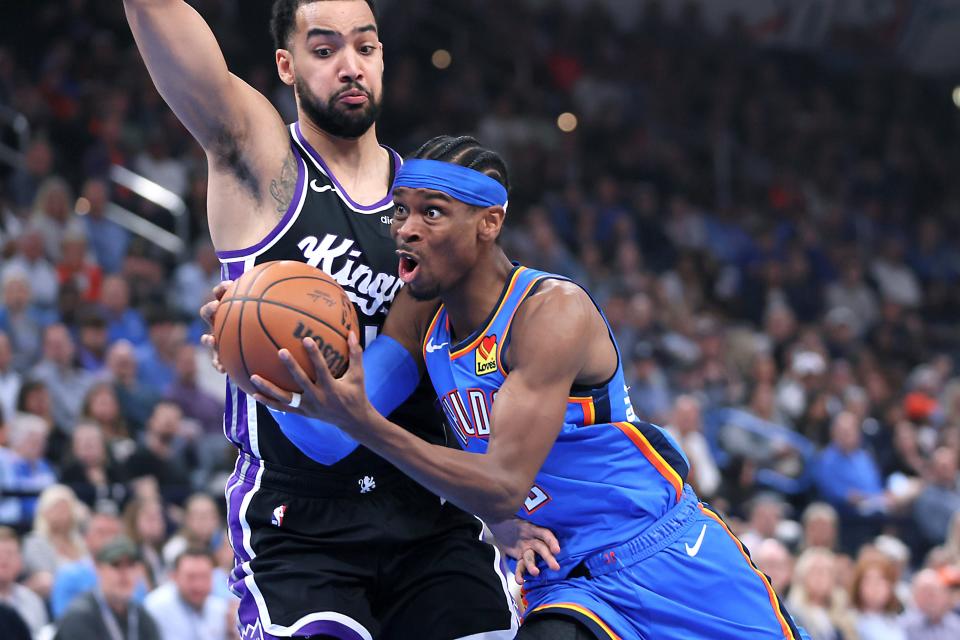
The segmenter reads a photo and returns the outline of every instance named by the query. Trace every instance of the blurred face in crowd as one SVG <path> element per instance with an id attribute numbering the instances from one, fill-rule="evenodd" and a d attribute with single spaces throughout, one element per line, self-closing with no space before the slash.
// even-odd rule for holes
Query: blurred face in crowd
<path id="1" fill-rule="evenodd" d="M 295 29 L 290 35 L 285 49 L 277 50 L 276 57 L 278 72 L 283 83 L 294 86 L 299 108 L 316 126 L 334 136 L 344 138 L 358 138 L 371 128 L 379 115 L 382 97 L 383 49 L 378 37 L 374 15 L 366 2 L 342 0 L 306 3 L 297 8 Z"/>
<path id="2" fill-rule="evenodd" d="M 674 408 L 672 424 L 681 434 L 689 434 L 700 430 L 701 422 L 701 418 L 700 405 L 696 398 L 689 396 L 682 396 L 677 399 Z"/>
<path id="3" fill-rule="evenodd" d="M 108 337 L 106 325 L 92 323 L 80 325 L 78 338 L 80 343 L 83 348 L 92 353 L 101 356 L 105 353 L 108 345 Z"/>
<path id="4" fill-rule="evenodd" d="M 78 270 L 83 267 L 85 261 L 87 246 L 86 240 L 82 237 L 78 236 L 72 236 L 64 239 L 61 246 L 61 262 L 64 267 L 71 269 Z"/>
<path id="5" fill-rule="evenodd" d="M 107 385 L 99 385 L 91 391 L 88 401 L 88 411 L 90 416 L 102 424 L 111 424 L 120 418 L 120 409 L 116 394 L 111 386 Z"/>
<path id="6" fill-rule="evenodd" d="M 931 462 L 931 473 L 933 482 L 947 488 L 956 488 L 958 471 L 957 452 L 953 449 L 949 447 L 941 447 L 934 451 Z"/>
<path id="7" fill-rule="evenodd" d="M 925 569 L 918 573 L 913 582 L 912 594 L 915 605 L 931 623 L 938 623 L 951 608 L 950 591 L 941 581 L 936 572 L 930 569 Z"/>
<path id="8" fill-rule="evenodd" d="M 137 373 L 137 364 L 135 354 L 132 345 L 126 341 L 119 341 L 109 348 L 106 360 L 107 366 L 115 380 L 125 385 L 131 384 L 136 381 Z"/>
<path id="9" fill-rule="evenodd" d="M 883 612 L 893 596 L 893 586 L 889 579 L 880 566 L 871 566 L 864 570 L 860 580 L 857 596 L 862 611 L 873 612 Z"/>
<path id="10" fill-rule="evenodd" d="M 136 585 L 142 574 L 142 565 L 136 561 L 124 558 L 111 563 L 100 562 L 96 564 L 99 585 L 108 604 L 115 608 L 124 606 L 131 601 Z"/>
<path id="11" fill-rule="evenodd" d="M 27 308 L 32 298 L 32 292 L 28 281 L 24 278 L 18 277 L 9 277 L 6 281 L 3 291 L 4 306 L 11 312 L 20 312 Z"/>
<path id="12" fill-rule="evenodd" d="M 19 456 L 26 461 L 35 462 L 43 458 L 46 450 L 47 440 L 47 434 L 46 427 L 43 423 L 31 425 L 22 429 L 22 432 L 16 436 L 14 449 Z"/>
<path id="13" fill-rule="evenodd" d="M 177 376 L 181 381 L 190 382 L 195 381 L 197 369 L 195 348 L 189 344 L 183 344 L 178 349 L 175 363 L 175 367 Z"/>
<path id="14" fill-rule="evenodd" d="M 72 439 L 72 453 L 75 459 L 85 467 L 97 467 L 103 465 L 106 459 L 106 453 L 103 435 L 99 426 L 91 423 L 81 423 L 76 426 Z"/>
<path id="15" fill-rule="evenodd" d="M 783 507 L 779 502 L 772 499 L 762 499 L 757 502 L 751 511 L 750 518 L 750 523 L 751 529 L 764 537 L 771 537 L 775 534 L 777 526 L 781 520 L 783 515 Z"/>
<path id="16" fill-rule="evenodd" d="M 769 577 L 777 594 L 782 595 L 787 591 L 792 579 L 794 562 L 790 553 L 784 545 L 775 539 L 766 538 L 752 554 L 758 567 Z"/>
<path id="17" fill-rule="evenodd" d="M 835 417 L 832 429 L 832 439 L 834 444 L 842 451 L 846 453 L 850 453 L 859 449 L 861 440 L 860 426 L 859 421 L 855 415 L 849 412 L 842 412 Z"/>
<path id="18" fill-rule="evenodd" d="M 803 586 L 811 602 L 825 606 L 829 601 L 835 585 L 834 576 L 834 562 L 832 554 L 818 552 L 808 558 L 804 574 L 801 578 Z"/>
<path id="19" fill-rule="evenodd" d="M 42 211 L 52 218 L 58 221 L 62 221 L 66 220 L 70 213 L 71 206 L 69 194 L 65 183 L 62 184 L 58 182 L 51 185 L 41 202 L 40 207 Z"/>
<path id="20" fill-rule="evenodd" d="M 63 534 L 73 529 L 75 522 L 75 518 L 74 505 L 69 498 L 63 497 L 51 503 L 43 512 L 43 516 L 46 521 L 49 528 L 52 532 L 59 534 Z"/>
<path id="21" fill-rule="evenodd" d="M 18 540 L 12 539 L 0 538 L 0 590 L 7 588 L 15 582 L 22 569 L 22 559 Z"/>
<path id="22" fill-rule="evenodd" d="M 109 276 L 103 279 L 101 287 L 101 303 L 103 307 L 112 313 L 117 314 L 125 312 L 129 305 L 129 287 L 124 279 L 118 276 Z"/>
<path id="23" fill-rule="evenodd" d="M 804 519 L 804 542 L 807 547 L 820 547 L 828 549 L 832 549 L 836 541 L 837 529 L 836 519 L 825 512 L 816 512 Z"/>
<path id="24" fill-rule="evenodd" d="M 42 234 L 37 229 L 32 229 L 24 232 L 18 242 L 20 252 L 29 262 L 33 262 L 44 257 L 44 242 Z"/>
<path id="25" fill-rule="evenodd" d="M 165 526 L 163 514 L 163 509 L 161 503 L 157 500 L 146 499 L 144 503 L 139 510 L 135 522 L 137 537 L 142 541 L 149 544 L 157 544 L 163 541 L 165 536 Z"/>
<path id="26" fill-rule="evenodd" d="M 107 542 L 120 535 L 121 531 L 121 523 L 117 517 L 106 513 L 96 513 L 91 515 L 85 536 L 85 541 L 87 548 L 91 555 L 95 555 Z"/>
<path id="27" fill-rule="evenodd" d="M 177 405 L 167 402 L 163 402 L 157 404 L 148 422 L 148 428 L 150 435 L 160 443 L 164 445 L 170 445 L 179 433 L 182 419 L 182 412 Z"/>
<path id="28" fill-rule="evenodd" d="M 212 589 L 212 577 L 213 563 L 210 557 L 199 555 L 187 555 L 180 558 L 172 577 L 177 587 L 178 592 L 183 600 L 196 609 L 201 610 Z"/>
<path id="29" fill-rule="evenodd" d="M 40 384 L 31 389 L 24 398 L 24 403 L 23 410 L 28 413 L 43 417 L 49 417 L 51 410 L 51 401 L 49 391 L 44 385 Z"/>
<path id="30" fill-rule="evenodd" d="M 61 367 L 68 367 L 72 365 L 75 353 L 75 349 L 73 341 L 65 326 L 61 324 L 57 324 L 49 326 L 44 335 L 44 358 L 52 362 Z"/>
<path id="31" fill-rule="evenodd" d="M 95 217 L 101 217 L 106 207 L 108 200 L 108 192 L 106 184 L 102 180 L 92 179 L 86 182 L 82 189 L 82 195 L 89 203 L 90 209 L 88 215 Z"/>
<path id="32" fill-rule="evenodd" d="M 207 495 L 193 497 L 188 504 L 185 519 L 185 528 L 196 541 L 208 541 L 212 539 L 220 527 L 220 515 L 215 503 Z"/>

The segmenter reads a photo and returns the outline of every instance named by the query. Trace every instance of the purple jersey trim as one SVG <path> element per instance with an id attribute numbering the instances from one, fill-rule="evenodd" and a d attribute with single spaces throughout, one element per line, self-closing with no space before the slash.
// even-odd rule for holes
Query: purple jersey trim
<path id="1" fill-rule="evenodd" d="M 392 203 L 392 187 L 381 201 L 371 205 L 362 205 L 353 200 L 324 161 L 320 154 L 313 148 L 303 135 L 298 120 L 294 125 L 294 130 L 298 141 L 314 160 L 320 165 L 339 193 L 353 208 L 364 211 L 374 211 L 382 208 Z M 388 147 L 380 145 L 389 152 L 394 164 L 394 176 L 399 169 L 401 162 L 398 154 Z"/>
<path id="2" fill-rule="evenodd" d="M 221 259 L 233 259 L 243 257 L 255 253 L 263 248 L 277 237 L 288 224 L 299 207 L 306 180 L 307 170 L 299 153 L 291 139 L 290 146 L 297 163 L 298 176 L 295 191 L 290 204 L 283 217 L 267 236 L 253 246 L 237 250 L 223 251 L 218 251 L 217 256 Z"/>

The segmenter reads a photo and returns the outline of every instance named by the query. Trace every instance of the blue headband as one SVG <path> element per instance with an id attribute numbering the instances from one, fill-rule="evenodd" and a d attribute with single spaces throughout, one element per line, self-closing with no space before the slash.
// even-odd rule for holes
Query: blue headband
<path id="1" fill-rule="evenodd" d="M 507 190 L 497 181 L 481 172 L 448 162 L 420 159 L 406 160 L 397 173 L 393 188 L 400 187 L 427 189 L 440 191 L 466 204 L 483 207 L 499 206 L 506 207 L 508 197 Z"/>

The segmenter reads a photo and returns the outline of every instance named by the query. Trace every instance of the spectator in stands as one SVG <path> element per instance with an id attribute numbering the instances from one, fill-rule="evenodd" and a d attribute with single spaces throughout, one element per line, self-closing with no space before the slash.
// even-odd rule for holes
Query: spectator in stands
<path id="1" fill-rule="evenodd" d="M 872 327 L 879 317 L 879 307 L 876 294 L 865 282 L 863 268 L 859 261 L 853 258 L 848 258 L 841 269 L 840 278 L 827 286 L 826 295 L 828 307 L 831 311 L 838 308 L 849 310 L 854 321 L 852 328 L 855 336 L 862 337 Z"/>
<path id="2" fill-rule="evenodd" d="M 891 302 L 909 309 L 919 307 L 922 301 L 922 291 L 919 281 L 913 272 L 904 261 L 905 246 L 902 240 L 896 237 L 889 237 L 883 241 L 880 253 L 873 260 L 870 265 L 870 271 L 871 275 L 877 283 L 881 297 L 886 302 Z"/>
<path id="3" fill-rule="evenodd" d="M 76 366 L 75 360 L 76 352 L 74 342 L 65 325 L 59 323 L 51 325 L 44 330 L 43 339 L 43 358 L 31 371 L 31 377 L 44 383 L 50 391 L 54 423 L 57 428 L 69 433 L 81 413 L 83 399 L 96 380 L 93 375 Z"/>
<path id="4" fill-rule="evenodd" d="M 145 577 L 149 589 L 154 589 L 165 580 L 167 571 L 162 556 L 162 549 L 166 539 L 166 525 L 162 502 L 156 497 L 136 497 L 127 504 L 123 516 L 125 533 L 137 546 L 145 567 Z"/>
<path id="5" fill-rule="evenodd" d="M 132 479 L 148 476 L 155 478 L 166 500 L 178 504 L 182 503 L 188 494 L 190 485 L 188 473 L 185 468 L 185 444 L 183 440 L 183 416 L 179 406 L 172 402 L 164 400 L 157 403 L 148 421 L 143 442 L 125 463 L 125 474 L 127 478 Z"/>
<path id="6" fill-rule="evenodd" d="M 108 455 L 103 433 L 99 424 L 83 419 L 77 423 L 72 435 L 70 456 L 60 475 L 60 481 L 71 488 L 80 500 L 92 508 L 98 501 L 107 500 L 119 503 L 125 498 L 126 494 L 119 471 L 111 461 Z"/>
<path id="7" fill-rule="evenodd" d="M 99 377 L 106 372 L 106 353 L 109 346 L 108 342 L 107 323 L 103 313 L 97 307 L 88 305 L 81 309 L 77 319 L 77 359 L 81 368 Z"/>
<path id="8" fill-rule="evenodd" d="M 68 183 L 58 176 L 51 176 L 42 182 L 38 191 L 31 216 L 31 224 L 39 230 L 43 238 L 44 251 L 48 260 L 55 264 L 61 259 L 62 243 L 65 236 L 73 232 L 84 233 L 83 227 L 73 210 L 74 201 L 72 191 Z"/>
<path id="9" fill-rule="evenodd" d="M 630 396 L 637 415 L 643 419 L 656 424 L 664 424 L 668 418 L 671 406 L 669 385 L 666 376 L 657 362 L 652 344 L 644 339 L 634 344 L 626 372 Z"/>
<path id="10" fill-rule="evenodd" d="M 784 518 L 786 505 L 781 497 L 771 492 L 758 493 L 750 502 L 749 511 L 749 518 L 746 524 L 746 529 L 740 535 L 741 540 L 748 549 L 758 548 L 763 540 L 777 537 L 778 529 Z"/>
<path id="11" fill-rule="evenodd" d="M 15 532 L 7 527 L 0 527 L 0 603 L 8 605 L 18 612 L 35 636 L 49 621 L 45 604 L 42 599 L 30 589 L 16 581 L 23 568 L 20 542 Z M 4 627 L 0 627 L 4 629 L 4 637 L 8 637 Z"/>
<path id="12" fill-rule="evenodd" d="M 833 553 L 823 548 L 812 548 L 803 552 L 797 560 L 794 572 L 794 578 L 787 604 L 798 625 L 806 629 L 812 640 L 838 640 L 855 637 L 852 622 L 846 611 L 846 600 L 843 590 L 836 582 L 836 561 Z"/>
<path id="13" fill-rule="evenodd" d="M 97 587 L 93 590 L 82 594 L 69 608 L 58 623 L 54 640 L 84 640 L 115 637 L 143 640 L 161 640 L 157 624 L 146 610 L 133 599 L 142 573 L 142 566 L 135 546 L 127 537 L 119 536 L 107 542 L 95 554 L 96 579 Z"/>
<path id="14" fill-rule="evenodd" d="M 817 464 L 815 483 L 819 494 L 836 509 L 840 518 L 841 549 L 853 553 L 863 543 L 878 533 L 888 508 L 888 499 L 885 494 L 879 468 L 872 456 L 862 445 L 860 424 L 852 413 L 842 411 L 834 419 L 831 428 L 831 445 L 822 451 Z"/>
<path id="15" fill-rule="evenodd" d="M 814 502 L 807 506 L 802 515 L 801 520 L 803 529 L 802 538 L 803 548 L 822 548 L 836 552 L 838 544 L 838 513 L 831 505 L 821 502 Z"/>
<path id="16" fill-rule="evenodd" d="M 80 230 L 70 230 L 63 235 L 61 249 L 61 258 L 56 264 L 56 268 L 59 284 L 61 288 L 68 282 L 72 283 L 85 303 L 95 303 L 100 301 L 103 272 L 100 266 L 88 259 L 88 249 L 87 238 L 84 232 Z"/>
<path id="17" fill-rule="evenodd" d="M 19 268 L 9 266 L 2 271 L 3 303 L 0 307 L 0 328 L 9 338 L 12 349 L 12 368 L 21 373 L 26 372 L 34 365 L 41 352 L 43 328 L 52 323 L 55 315 L 34 304 L 32 298 L 32 285 L 26 272 Z"/>
<path id="18" fill-rule="evenodd" d="M 903 607 L 896 594 L 897 572 L 895 567 L 890 561 L 878 555 L 878 557 L 862 557 L 856 564 L 850 588 L 850 602 L 852 606 L 858 640 L 906 640 L 906 636 L 898 623 L 898 616 L 903 611 Z"/>
<path id="19" fill-rule="evenodd" d="M 906 635 L 907 640 L 943 640 L 960 637 L 960 614 L 951 610 L 952 606 L 950 591 L 935 571 L 931 569 L 924 569 L 915 575 L 912 586 L 913 603 L 903 615 L 899 623 Z"/>
<path id="20" fill-rule="evenodd" d="M 951 447 L 941 446 L 936 449 L 931 456 L 927 483 L 914 504 L 913 517 L 915 523 L 927 544 L 931 546 L 941 544 L 946 540 L 950 523 L 956 513 L 960 513 L 960 474 L 958 468 L 958 452 Z"/>
<path id="21" fill-rule="evenodd" d="M 223 409 L 223 402 L 213 397 L 198 386 L 197 377 L 197 368 L 196 347 L 187 343 L 182 343 L 177 350 L 175 364 L 176 380 L 166 389 L 165 399 L 176 403 L 181 409 L 184 416 L 196 420 L 207 434 L 216 433 L 222 433 Z"/>
<path id="22" fill-rule="evenodd" d="M 104 278 L 101 291 L 100 303 L 108 323 L 108 342 L 112 344 L 119 340 L 126 340 L 135 345 L 146 343 L 148 338 L 146 324 L 140 312 L 130 306 L 130 289 L 126 280 L 121 275 L 112 275 Z"/>
<path id="23" fill-rule="evenodd" d="M 175 363 L 178 349 L 184 343 L 186 335 L 185 326 L 172 312 L 161 308 L 154 308 L 147 315 L 148 341 L 136 347 L 140 383 L 152 388 L 162 390 L 167 388 L 176 380 Z"/>
<path id="24" fill-rule="evenodd" d="M 20 414 L 11 421 L 10 445 L 13 453 L 8 470 L 10 474 L 8 486 L 25 494 L 19 499 L 20 505 L 20 521 L 25 523 L 33 520 L 37 509 L 38 497 L 44 489 L 56 483 L 57 478 L 54 469 L 45 457 L 49 428 L 41 418 L 27 414 Z"/>
<path id="25" fill-rule="evenodd" d="M 16 410 L 17 399 L 22 383 L 21 374 L 14 369 L 12 345 L 9 337 L 4 331 L 0 330 L 0 414 L 7 418 L 12 417 Z"/>
<path id="26" fill-rule="evenodd" d="M 793 576 L 794 566 L 794 558 L 785 545 L 775 538 L 767 538 L 751 549 L 751 556 L 759 569 L 770 578 L 771 584 L 782 601 L 788 597 Z"/>
<path id="27" fill-rule="evenodd" d="M 128 340 L 119 340 L 109 348 L 107 355 L 107 365 L 113 384 L 114 391 L 124 420 L 132 433 L 142 433 L 149 418 L 159 398 L 159 394 L 154 390 L 142 385 L 137 374 L 137 362 L 133 345 Z"/>
<path id="28" fill-rule="evenodd" d="M 70 489 L 62 485 L 53 485 L 40 494 L 32 531 L 23 540 L 23 554 L 25 570 L 28 576 L 28 586 L 45 598 L 49 596 L 52 588 L 55 574 L 63 567 L 82 558 L 86 550 L 80 527 L 84 512 L 82 505 Z"/>
<path id="29" fill-rule="evenodd" d="M 54 157 L 53 150 L 48 140 L 41 136 L 36 136 L 30 143 L 25 153 L 23 166 L 17 169 L 10 180 L 10 192 L 15 206 L 21 214 L 26 213 L 27 209 L 34 201 L 41 183 L 45 177 L 49 175 L 53 167 Z"/>
<path id="30" fill-rule="evenodd" d="M 227 613 L 227 601 L 212 595 L 213 558 L 208 550 L 189 548 L 176 555 L 170 576 L 171 580 L 148 595 L 145 601 L 145 607 L 156 620 L 162 620 L 161 633 L 162 640 L 184 640 L 192 638 L 199 640 L 223 640 L 226 635 Z"/>
<path id="31" fill-rule="evenodd" d="M 84 228 L 92 251 L 98 264 L 107 275 L 120 272 L 129 240 L 129 232 L 110 217 L 111 210 L 118 206 L 110 202 L 107 182 L 98 178 L 89 178 L 84 184 L 81 191 L 81 198 L 85 200 L 86 213 L 83 217 Z"/>
<path id="32" fill-rule="evenodd" d="M 671 420 L 666 428 L 678 442 L 689 460 L 690 466 L 688 480 L 700 496 L 708 500 L 714 496 L 720 485 L 720 473 L 703 431 L 700 400 L 691 395 L 680 395 L 674 400 Z"/>
<path id="33" fill-rule="evenodd" d="M 137 448 L 122 412 L 115 385 L 105 381 L 94 384 L 90 389 L 84 399 L 81 415 L 97 424 L 101 430 L 108 449 L 109 456 L 115 463 L 122 464 Z"/>
<path id="34" fill-rule="evenodd" d="M 95 556 L 107 543 L 121 534 L 121 524 L 116 514 L 113 505 L 108 503 L 101 503 L 83 524 L 85 552 L 83 556 L 74 562 L 61 566 L 56 573 L 50 599 L 51 609 L 55 619 L 59 619 L 77 596 L 89 591 L 97 586 L 97 574 L 94 563 Z"/>
<path id="35" fill-rule="evenodd" d="M 195 493 L 189 497 L 185 505 L 183 525 L 179 532 L 170 539 L 163 548 L 163 557 L 167 565 L 171 566 L 176 557 L 183 551 L 189 548 L 203 549 L 210 553 L 214 553 L 218 549 L 223 533 L 222 518 L 216 503 L 207 493 Z"/>
<path id="36" fill-rule="evenodd" d="M 53 406 L 49 390 L 45 383 L 28 378 L 21 387 L 17 401 L 17 415 L 21 414 L 35 416 L 41 418 L 48 427 L 48 434 L 54 429 Z"/>
<path id="37" fill-rule="evenodd" d="M 170 295 L 173 306 L 182 314 L 187 317 L 197 316 L 197 310 L 205 303 L 212 298 L 212 289 L 220 282 L 220 264 L 212 244 L 208 239 L 204 238 L 194 246 L 193 255 L 193 260 L 183 263 L 176 268 L 173 275 L 173 285 Z"/>
<path id="38" fill-rule="evenodd" d="M 59 288 L 57 274 L 53 264 L 45 254 L 43 233 L 36 225 L 31 223 L 27 225 L 23 232 L 17 241 L 18 253 L 7 262 L 4 268 L 4 275 L 8 271 L 18 271 L 23 273 L 30 286 L 30 302 L 40 310 L 48 312 L 55 308 Z"/>

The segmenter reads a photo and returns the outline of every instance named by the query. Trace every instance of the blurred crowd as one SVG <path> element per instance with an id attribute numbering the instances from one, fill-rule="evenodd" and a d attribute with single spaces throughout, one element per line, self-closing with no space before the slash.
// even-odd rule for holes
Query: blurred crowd
<path id="1" fill-rule="evenodd" d="M 813 640 L 960 637 L 960 299 L 960 191 L 951 173 L 958 165 L 958 116 L 941 81 L 915 76 L 862 50 L 826 50 L 814 55 L 757 47 L 736 19 L 720 34 L 705 33 L 694 1 L 668 21 L 652 2 L 630 31 L 595 6 L 580 12 L 537 1 L 499 3 L 407 1 L 387 4 L 380 19 L 388 66 L 380 139 L 406 154 L 433 134 L 470 132 L 508 158 L 513 188 L 505 245 L 517 261 L 573 277 L 590 289 L 613 327 L 637 414 L 672 431 L 691 460 L 690 484 L 724 514 Z M 0 602 L 13 606 L 34 634 L 57 620 L 63 639 L 99 611 L 90 590 L 145 608 L 166 639 L 234 635 L 225 576 L 233 563 L 224 534 L 222 490 L 234 459 L 220 431 L 224 386 L 198 339 L 203 330 L 196 313 L 220 275 L 206 229 L 206 159 L 152 88 L 124 22 L 121 2 L 72 1 L 43 4 L 0 25 L 0 104 L 25 115 L 31 130 L 22 166 L 0 168 Z M 194 3 L 213 26 L 233 70 L 294 118 L 292 94 L 276 80 L 266 25 L 269 3 L 200 0 Z M 184 198 L 189 214 L 189 251 L 177 256 L 129 232 L 109 214 L 124 208 L 172 232 L 170 214 L 110 181 L 113 164 L 126 166 Z M 5 143 L 17 137 L 0 126 Z"/>

